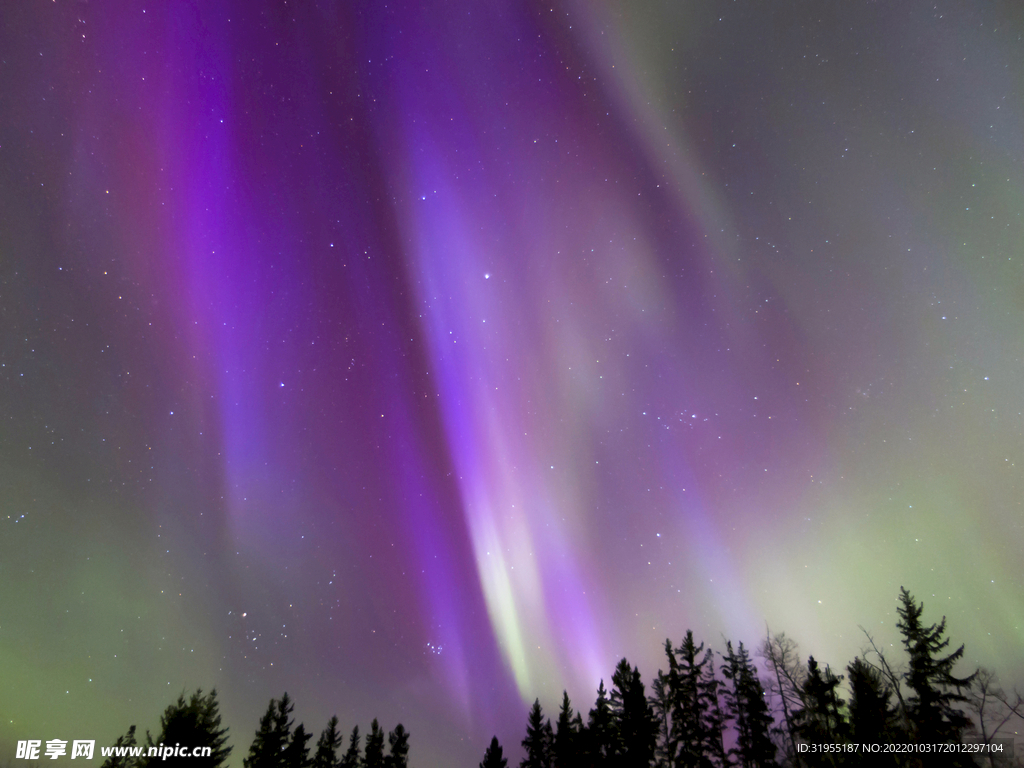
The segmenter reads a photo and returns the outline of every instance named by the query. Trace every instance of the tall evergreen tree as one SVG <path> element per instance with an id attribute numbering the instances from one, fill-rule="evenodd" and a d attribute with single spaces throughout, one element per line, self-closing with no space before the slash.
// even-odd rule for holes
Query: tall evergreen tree
<path id="1" fill-rule="evenodd" d="M 807 671 L 801 690 L 802 708 L 793 714 L 793 720 L 797 733 L 803 742 L 810 744 L 832 744 L 846 742 L 848 735 L 847 723 L 842 711 L 844 703 L 837 692 L 843 677 L 834 675 L 828 666 L 823 672 L 812 655 L 808 660 Z M 810 766 L 833 766 L 840 763 L 845 753 L 808 753 L 803 760 Z"/>
<path id="2" fill-rule="evenodd" d="M 709 649 L 704 653 L 704 644 L 696 644 L 692 631 L 687 631 L 682 644 L 675 650 L 677 661 L 677 686 L 673 704 L 673 720 L 678 748 L 676 765 L 688 768 L 706 768 L 725 765 L 725 756 L 722 734 L 724 718 L 719 703 L 719 682 L 715 676 L 713 652 Z"/>
<path id="3" fill-rule="evenodd" d="M 552 761 L 554 768 L 576 768 L 582 764 L 578 753 L 582 746 L 580 742 L 580 727 L 582 723 L 577 714 L 574 713 L 567 691 L 563 691 L 563 698 L 558 717 L 554 735 Z"/>
<path id="4" fill-rule="evenodd" d="M 520 763 L 520 768 L 550 768 L 552 763 L 553 736 L 550 722 L 544 718 L 539 699 L 535 699 L 528 717 L 527 732 L 521 746 L 526 750 L 526 755 Z"/>
<path id="5" fill-rule="evenodd" d="M 340 764 L 341 768 L 360 768 L 363 764 L 363 759 L 361 751 L 361 738 L 358 725 L 356 725 L 351 732 L 349 746 L 343 756 Z"/>
<path id="6" fill-rule="evenodd" d="M 913 597 L 905 588 L 901 587 L 898 628 L 903 636 L 903 643 L 909 657 L 909 667 L 906 677 L 907 686 L 914 692 L 907 700 L 909 718 L 913 724 L 917 740 L 921 742 L 959 741 L 963 732 L 969 725 L 969 719 L 953 705 L 967 703 L 967 698 L 959 692 L 969 688 L 977 673 L 959 679 L 953 675 L 953 669 L 963 656 L 964 645 L 946 656 L 941 655 L 949 645 L 949 639 L 944 637 L 946 630 L 946 618 L 936 625 L 925 626 L 922 621 L 923 604 L 917 604 Z"/>
<path id="7" fill-rule="evenodd" d="M 719 696 L 722 686 L 715 673 L 713 651 L 709 648 L 705 653 L 702 664 L 703 670 L 700 677 L 699 688 L 699 698 L 702 709 L 702 721 L 701 735 L 704 745 L 704 755 L 700 763 L 701 768 L 720 768 L 727 765 L 727 761 L 723 738 L 725 715 L 721 707 Z"/>
<path id="8" fill-rule="evenodd" d="M 407 768 L 408 764 L 409 742 L 409 734 L 400 722 L 388 735 L 389 749 L 389 753 L 385 760 L 385 764 L 386 768 Z"/>
<path id="9" fill-rule="evenodd" d="M 310 762 L 308 743 L 313 734 L 307 733 L 303 724 L 299 723 L 293 730 L 283 753 L 283 761 L 285 768 L 309 768 Z"/>
<path id="10" fill-rule="evenodd" d="M 858 745 L 865 743 L 899 743 L 905 740 L 898 724 L 897 710 L 892 701 L 892 690 L 884 680 L 880 672 L 858 656 L 847 667 L 850 691 L 849 712 L 849 730 L 851 742 Z M 897 765 L 894 753 L 882 753 L 876 754 L 862 753 L 858 751 L 847 762 L 851 765 L 885 768 Z"/>
<path id="11" fill-rule="evenodd" d="M 175 703 L 167 707 L 160 720 L 161 730 L 156 740 L 147 732 L 147 748 L 160 745 L 173 748 L 180 745 L 191 749 L 209 747 L 212 753 L 207 757 L 194 757 L 190 756 L 141 758 L 142 765 L 181 766 L 187 765 L 191 768 L 219 768 L 225 764 L 232 749 L 227 744 L 227 727 L 222 727 L 216 690 L 204 695 L 201 690 L 197 690 L 187 700 L 182 693 Z"/>
<path id="12" fill-rule="evenodd" d="M 909 656 L 909 668 L 904 679 L 913 693 L 907 699 L 907 713 L 915 740 L 919 743 L 960 742 L 964 733 L 971 725 L 969 718 L 955 706 L 969 701 L 960 691 L 969 690 L 978 672 L 963 678 L 954 677 L 953 670 L 964 654 L 964 645 L 943 657 L 950 642 L 946 637 L 946 617 L 940 623 L 925 626 L 922 621 L 923 608 L 905 588 L 901 587 L 897 626 L 903 637 L 903 644 Z M 960 755 L 938 755 L 935 765 L 972 765 L 972 760 L 959 760 Z"/>
<path id="13" fill-rule="evenodd" d="M 607 691 L 602 679 L 599 684 L 595 705 L 589 712 L 583 751 L 588 764 L 594 768 L 605 768 L 611 765 L 616 752 L 617 737 L 614 720 Z"/>
<path id="14" fill-rule="evenodd" d="M 696 644 L 692 631 L 688 631 L 677 649 L 667 639 L 664 647 L 669 666 L 668 672 L 660 671 L 655 681 L 651 701 L 658 724 L 658 745 L 655 752 L 657 765 L 669 768 L 714 768 L 725 765 L 725 753 L 723 743 L 723 715 L 719 701 L 719 682 L 715 675 L 713 651 L 704 651 L 704 643 Z"/>
<path id="15" fill-rule="evenodd" d="M 503 755 L 503 750 L 496 736 L 494 736 L 484 755 L 483 761 L 479 764 L 479 768 L 507 768 L 508 761 Z"/>
<path id="16" fill-rule="evenodd" d="M 727 716 L 733 721 L 736 734 L 736 746 L 728 752 L 736 758 L 741 768 L 763 768 L 774 764 L 776 749 L 769 736 L 772 720 L 765 699 L 764 692 L 748 653 L 741 642 L 734 652 L 731 642 L 727 642 L 722 672 L 729 684 L 725 690 Z"/>
<path id="17" fill-rule="evenodd" d="M 260 721 L 259 728 L 251 745 L 248 755 L 243 761 L 244 768 L 285 768 L 284 751 L 290 742 L 293 722 L 291 715 L 294 705 L 288 694 L 284 693 L 280 700 L 271 699 L 267 709 Z"/>
<path id="18" fill-rule="evenodd" d="M 384 743 L 385 735 L 376 718 L 372 721 L 370 732 L 367 736 L 363 764 L 367 768 L 384 768 Z"/>
<path id="19" fill-rule="evenodd" d="M 338 730 L 338 716 L 332 716 L 319 738 L 316 745 L 316 749 L 312 761 L 312 768 L 341 768 L 338 753 L 344 738 Z"/>
<path id="20" fill-rule="evenodd" d="M 610 698 L 610 707 L 615 725 L 617 764 L 623 768 L 648 768 L 653 758 L 658 728 L 652 708 L 647 699 L 645 687 L 637 667 L 632 668 L 624 657 L 618 664 L 612 678 L 613 686 Z"/>

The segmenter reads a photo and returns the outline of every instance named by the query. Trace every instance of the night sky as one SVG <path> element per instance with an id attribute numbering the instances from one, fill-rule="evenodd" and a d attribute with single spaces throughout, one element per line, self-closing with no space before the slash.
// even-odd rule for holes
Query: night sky
<path id="1" fill-rule="evenodd" d="M 666 638 L 757 644 L 769 625 L 839 671 L 866 645 L 861 626 L 900 657 L 894 623 L 901 584 L 966 647 L 965 666 L 990 665 L 1009 687 L 1024 678 L 1024 15 L 1018 2 L 622 1 L 122 2 L 6 2 L 0 12 L 0 760 L 13 759 L 16 739 L 94 739 L 108 745 L 131 724 L 156 730 L 160 712 L 183 690 L 218 688 L 238 767 L 269 699 L 289 691 L 299 719 L 317 734 L 334 712 L 343 728 L 406 725 L 415 766 L 476 765 L 495 732 L 515 761 L 533 698 L 554 713 L 563 687 L 585 712 L 622 655 L 652 679 Z"/>

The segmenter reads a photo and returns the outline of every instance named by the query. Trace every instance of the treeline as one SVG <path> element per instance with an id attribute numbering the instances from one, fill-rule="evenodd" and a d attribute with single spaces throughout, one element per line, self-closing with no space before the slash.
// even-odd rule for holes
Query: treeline
<path id="1" fill-rule="evenodd" d="M 244 768 L 408 768 L 409 733 L 400 723 L 386 735 L 376 719 L 372 721 L 364 746 L 358 725 L 353 728 L 343 752 L 344 736 L 338 729 L 338 717 L 332 716 L 312 749 L 309 743 L 313 736 L 302 723 L 295 724 L 292 714 L 295 706 L 286 692 L 280 699 L 271 699 L 243 763 Z M 190 768 L 223 768 L 233 748 L 227 744 L 228 727 L 222 727 L 216 691 L 204 694 L 200 689 L 187 698 L 183 694 L 161 715 L 159 735 L 155 738 L 147 731 L 144 744 L 137 743 L 134 724 L 113 746 L 114 752 L 100 768 L 148 768 L 186 766 Z M 178 754 L 177 746 L 186 748 L 188 753 Z"/>
<path id="2" fill-rule="evenodd" d="M 520 768 L 760 768 L 771 766 L 802 768 L 957 768 L 978 765 L 1022 765 L 1011 760 L 1012 740 L 999 751 L 937 751 L 928 745 L 972 743 L 984 747 L 997 746 L 1024 717 L 1024 700 L 1019 692 L 1005 694 L 993 673 L 980 669 L 959 678 L 954 669 L 964 656 L 964 645 L 951 651 L 944 617 L 937 625 L 923 622 L 923 605 L 901 587 L 897 624 L 906 658 L 889 658 L 866 634 L 866 650 L 838 674 L 812 657 L 803 660 L 795 643 L 782 634 L 768 634 L 756 653 L 763 663 L 759 672 L 745 644 L 726 641 L 722 653 L 704 647 L 689 630 L 677 646 L 667 639 L 664 647 L 666 668 L 659 670 L 648 691 L 638 669 L 623 658 L 612 673 L 610 690 L 601 680 L 594 705 L 585 713 L 575 710 L 565 691 L 553 726 L 537 699 L 529 711 Z M 410 735 L 400 723 L 387 734 L 374 719 L 364 740 L 357 725 L 346 742 L 333 716 L 311 747 L 313 734 L 294 722 L 292 700 L 287 694 L 270 702 L 243 762 L 244 768 L 408 768 Z M 147 731 L 143 744 L 137 743 L 134 725 L 118 741 L 102 768 L 185 768 L 224 768 L 231 752 L 215 692 L 198 691 L 166 707 L 156 738 Z M 503 748 L 495 736 L 486 750 L 479 768 L 509 768 Z M 191 755 L 196 748 L 209 750 L 202 757 Z M 190 749 L 187 755 L 173 751 L 178 745 Z M 863 746 L 878 744 L 880 751 L 868 751 Z M 162 750 L 150 758 L 149 748 Z"/>
<path id="3" fill-rule="evenodd" d="M 781 634 L 768 634 L 758 651 L 765 664 L 760 675 L 744 645 L 726 642 L 724 652 L 717 654 L 687 632 L 679 646 L 665 640 L 666 669 L 659 670 L 648 695 L 638 669 L 622 658 L 612 675 L 610 692 L 602 679 L 585 721 L 564 691 L 554 727 L 537 699 L 529 712 L 520 768 L 754 768 L 781 766 L 805 768 L 934 766 L 944 768 L 980 765 L 1011 765 L 1012 744 L 999 743 L 1010 721 L 1024 719 L 1022 694 L 1005 695 L 992 673 L 980 669 L 960 678 L 953 671 L 964 655 L 964 646 L 950 651 L 945 617 L 937 624 L 924 624 L 922 604 L 901 587 L 897 626 L 907 658 L 901 663 L 887 657 L 868 634 L 866 652 L 846 665 L 848 680 L 814 658 L 800 659 L 796 644 Z M 495 736 L 486 751 L 479 768 L 508 768 L 503 748 Z"/>

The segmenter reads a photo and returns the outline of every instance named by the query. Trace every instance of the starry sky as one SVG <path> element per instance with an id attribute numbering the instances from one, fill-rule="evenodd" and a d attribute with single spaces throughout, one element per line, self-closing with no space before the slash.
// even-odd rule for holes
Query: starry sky
<path id="1" fill-rule="evenodd" d="M 40 0 L 4 6 L 0 42 L 0 750 L 26 738 L 115 738 L 134 722 L 144 731 L 182 690 L 217 687 L 239 764 L 268 700 L 288 690 L 311 731 L 337 712 L 342 727 L 405 724 L 415 766 L 475 765 L 495 732 L 516 761 L 528 705 L 536 696 L 553 713 L 563 687 L 583 709 L 623 655 L 652 679 L 665 637 L 758 643 L 767 625 L 839 669 L 866 646 L 862 626 L 884 645 L 895 642 L 896 596 L 904 584 L 976 663 L 996 668 L 1006 684 L 1024 681 L 1024 164 L 1024 14 L 1015 2 L 650 1 L 171 2 Z"/>

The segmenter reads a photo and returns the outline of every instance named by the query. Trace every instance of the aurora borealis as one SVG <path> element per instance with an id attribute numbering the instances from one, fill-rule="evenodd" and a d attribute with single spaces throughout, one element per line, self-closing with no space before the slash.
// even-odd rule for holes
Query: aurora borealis
<path id="1" fill-rule="evenodd" d="M 475 765 L 495 732 L 515 759 L 529 701 L 553 710 L 564 687 L 581 708 L 623 655 L 652 678 L 666 637 L 679 641 L 687 628 L 716 649 L 724 636 L 755 647 L 767 624 L 839 669 L 865 646 L 861 627 L 892 643 L 898 587 L 907 586 L 975 664 L 993 666 L 1007 683 L 1024 682 L 1024 70 L 1021 9 L 1014 3 L 736 2 L 82 2 L 36 0 L 4 6 L 0 47 L 0 751 L 22 738 L 114 738 L 132 723 L 154 729 L 160 712 L 181 690 L 217 687 L 238 766 L 268 699 L 288 690 L 306 727 L 402 722 L 411 733 L 413 765 Z"/>

